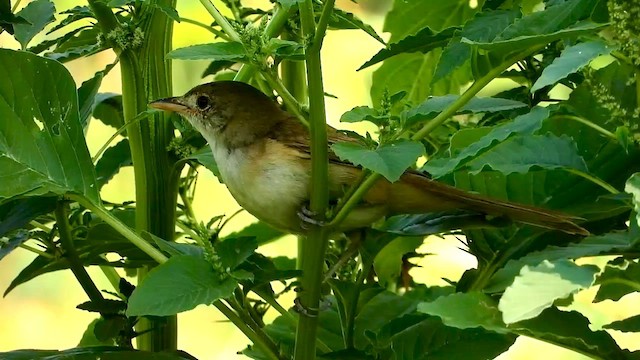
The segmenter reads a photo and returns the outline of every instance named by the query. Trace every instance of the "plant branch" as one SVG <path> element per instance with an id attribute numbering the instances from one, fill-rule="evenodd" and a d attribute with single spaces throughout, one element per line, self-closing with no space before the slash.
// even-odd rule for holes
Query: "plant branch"
<path id="1" fill-rule="evenodd" d="M 69 264 L 70 269 L 89 298 L 94 303 L 99 304 L 105 300 L 102 294 L 90 277 L 83 265 L 79 257 L 74 245 L 68 218 L 67 204 L 63 201 L 59 201 L 55 211 L 55 215 L 61 244 L 64 250 L 64 254 Z"/>
<path id="2" fill-rule="evenodd" d="M 159 263 L 163 263 L 167 261 L 167 257 L 161 252 L 123 223 L 112 214 L 101 206 L 97 206 L 82 196 L 77 194 L 70 193 L 65 196 L 71 200 L 75 201 L 91 211 L 109 225 L 115 230 L 153 259 Z"/>
<path id="3" fill-rule="evenodd" d="M 200 0 L 201 3 L 227 35 L 228 35 L 231 40 L 238 42 L 242 42 L 240 37 L 238 33 L 224 16 L 220 13 L 211 0 Z"/>
<path id="4" fill-rule="evenodd" d="M 228 35 L 224 33 L 219 31 L 220 30 L 215 29 L 208 25 L 189 18 L 182 18 L 181 16 L 180 21 L 186 23 L 191 24 L 206 30 L 223 39 L 227 41 L 231 41 L 231 40 Z"/>
<path id="5" fill-rule="evenodd" d="M 595 184 L 606 190 L 610 193 L 615 195 L 621 193 L 611 185 L 594 175 L 589 174 L 585 172 L 572 168 L 564 168 L 564 170 L 568 172 L 579 176 L 590 181 Z"/>
<path id="6" fill-rule="evenodd" d="M 216 301 L 212 304 L 243 333 L 250 340 L 257 346 L 261 348 L 268 359 L 275 360 L 280 360 L 279 356 L 264 340 L 264 339 L 259 336 L 232 310 L 219 300 Z"/>
<path id="7" fill-rule="evenodd" d="M 615 134 L 592 122 L 588 120 L 581 117 L 569 115 L 558 115 L 551 118 L 554 119 L 563 119 L 575 121 L 585 125 L 599 132 L 605 136 L 617 141 L 617 138 Z"/>
<path id="8" fill-rule="evenodd" d="M 291 112 L 297 117 L 299 121 L 307 127 L 309 127 L 309 123 L 305 117 L 301 110 L 301 106 L 296 99 L 288 90 L 284 85 L 279 77 L 275 76 L 269 71 L 262 72 L 262 74 L 269 84 L 282 97 L 283 101 L 287 106 L 287 109 Z"/>

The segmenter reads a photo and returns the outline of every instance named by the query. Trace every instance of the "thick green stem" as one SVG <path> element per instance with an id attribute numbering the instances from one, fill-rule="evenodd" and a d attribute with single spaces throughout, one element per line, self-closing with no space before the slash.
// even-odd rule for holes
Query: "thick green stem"
<path id="1" fill-rule="evenodd" d="M 328 151 L 326 117 L 320 52 L 321 48 L 320 44 L 314 46 L 317 42 L 321 43 L 322 39 L 314 38 L 317 30 L 322 34 L 323 29 L 316 29 L 312 0 L 307 0 L 299 4 L 299 9 L 303 35 L 307 39 L 312 40 L 311 44 L 306 50 L 305 55 L 309 96 L 310 126 L 312 167 L 311 171 L 312 181 L 310 195 L 310 210 L 318 216 L 318 220 L 324 220 L 328 204 Z M 322 227 L 312 227 L 309 232 L 307 238 L 300 241 L 299 259 L 302 276 L 300 280 L 301 288 L 298 299 L 298 303 L 301 308 L 296 337 L 294 360 L 314 360 L 316 356 L 316 342 L 323 267 L 326 248 L 328 241 L 329 229 Z M 334 0 L 325 1 L 325 11 L 332 11 Z"/>
<path id="2" fill-rule="evenodd" d="M 69 264 L 70 269 L 89 298 L 93 303 L 100 304 L 104 299 L 100 291 L 90 277 L 80 260 L 74 245 L 68 218 L 67 204 L 61 200 L 57 205 L 55 212 L 56 222 L 58 227 L 61 244 L 65 252 L 65 256 Z"/>

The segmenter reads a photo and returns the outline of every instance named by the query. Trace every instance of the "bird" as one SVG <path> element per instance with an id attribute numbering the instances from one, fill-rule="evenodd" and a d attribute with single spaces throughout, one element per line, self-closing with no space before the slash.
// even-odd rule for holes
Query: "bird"
<path id="1" fill-rule="evenodd" d="M 278 229 L 295 234 L 304 234 L 309 227 L 300 218 L 301 211 L 309 201 L 311 184 L 311 164 L 309 129 L 296 117 L 285 110 L 274 100 L 261 91 L 246 83 L 234 81 L 215 81 L 194 87 L 182 96 L 159 99 L 148 104 L 153 108 L 177 113 L 188 121 L 208 141 L 222 180 L 239 205 L 258 219 Z M 494 199 L 465 191 L 432 179 L 427 174 L 409 169 L 395 183 L 380 178 L 338 227 L 337 233 L 364 228 L 385 217 L 402 214 L 419 214 L 463 210 L 494 217 L 507 218 L 512 221 L 577 235 L 589 235 L 588 231 L 575 223 L 577 218 L 554 211 Z M 331 201 L 339 199 L 352 184 L 360 179 L 363 169 L 338 157 L 328 148 L 328 188 Z M 327 124 L 328 144 L 357 141 Z"/>

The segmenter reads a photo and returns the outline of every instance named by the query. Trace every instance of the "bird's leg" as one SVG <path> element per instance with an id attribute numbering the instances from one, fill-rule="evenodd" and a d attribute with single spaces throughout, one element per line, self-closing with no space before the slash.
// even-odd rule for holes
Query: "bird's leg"
<path id="1" fill-rule="evenodd" d="M 321 227 L 327 226 L 327 223 L 323 221 L 316 219 L 317 215 L 316 213 L 312 211 L 308 208 L 307 203 L 303 203 L 301 207 L 296 213 L 301 221 L 301 227 L 306 230 L 308 229 L 310 225 Z"/>

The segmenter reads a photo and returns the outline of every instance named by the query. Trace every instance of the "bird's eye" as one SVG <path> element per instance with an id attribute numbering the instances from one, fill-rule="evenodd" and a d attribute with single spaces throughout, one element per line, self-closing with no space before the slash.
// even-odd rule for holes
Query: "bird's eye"
<path id="1" fill-rule="evenodd" d="M 210 101 L 208 97 L 204 96 L 199 96 L 196 101 L 196 104 L 199 109 L 204 110 L 210 106 Z"/>

